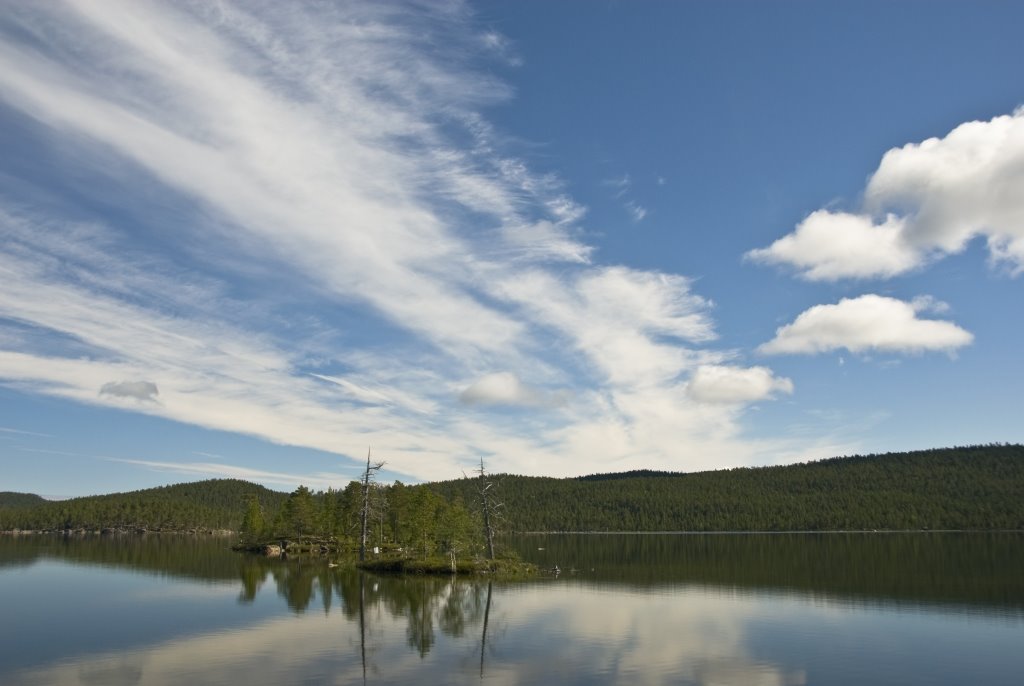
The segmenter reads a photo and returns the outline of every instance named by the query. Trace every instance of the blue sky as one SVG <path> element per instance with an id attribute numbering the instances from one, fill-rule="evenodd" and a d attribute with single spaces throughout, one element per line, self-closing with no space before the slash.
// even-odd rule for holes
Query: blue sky
<path id="1" fill-rule="evenodd" d="M 358 475 L 368 448 L 387 465 L 383 478 L 409 482 L 457 478 L 484 457 L 493 471 L 558 476 L 647 468 L 687 471 L 796 462 L 847 454 L 1024 440 L 1020 401 L 1024 242 L 1024 117 L 1019 44 L 1024 5 L 1006 2 L 716 2 L 159 3 L 105 2 L 4 3 L 0 23 L 0 489 L 66 496 L 118 491 L 213 477 L 240 477 L 279 489 L 340 487 Z"/>

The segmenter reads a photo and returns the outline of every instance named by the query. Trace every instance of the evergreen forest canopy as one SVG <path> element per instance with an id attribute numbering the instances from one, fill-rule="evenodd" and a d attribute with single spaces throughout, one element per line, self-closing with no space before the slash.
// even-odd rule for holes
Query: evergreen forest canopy
<path id="1" fill-rule="evenodd" d="M 500 504 L 497 529 L 503 533 L 570 531 L 792 531 L 942 529 L 1024 530 L 1024 445 L 989 445 L 830 459 L 797 465 L 724 470 L 689 474 L 643 471 L 563 479 L 506 475 L 491 476 L 491 497 Z M 303 486 L 288 495 L 240 480 L 211 480 L 132 492 L 51 502 L 22 494 L 0 494 L 0 530 L 96 530 L 106 528 L 160 530 L 224 529 L 238 531 L 247 539 L 325 535 L 356 546 L 360 532 L 362 484 L 354 480 L 343 489 L 313 492 Z M 424 555 L 476 553 L 483 546 L 479 478 L 464 478 L 417 485 L 371 484 L 368 510 L 369 545 L 401 548 Z"/>
<path id="2" fill-rule="evenodd" d="M 5 491 L 0 493 L 0 509 L 11 507 L 23 507 L 42 504 L 48 501 L 38 495 Z"/>

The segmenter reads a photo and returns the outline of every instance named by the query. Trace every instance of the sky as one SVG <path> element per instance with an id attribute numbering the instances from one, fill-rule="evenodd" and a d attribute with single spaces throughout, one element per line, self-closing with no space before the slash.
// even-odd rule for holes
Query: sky
<path id="1" fill-rule="evenodd" d="M 223 477 L 247 479 L 278 490 L 342 488 L 372 460 L 386 463 L 378 478 L 409 483 L 460 478 L 484 461 L 489 471 L 560 477 L 641 469 L 688 472 L 970 444 L 1024 442 L 1024 315 L 1024 93 L 1019 46 L 1024 4 L 1009 2 L 614 2 L 598 0 L 487 2 L 80 2 L 0 0 L 0 489 L 69 497 Z"/>

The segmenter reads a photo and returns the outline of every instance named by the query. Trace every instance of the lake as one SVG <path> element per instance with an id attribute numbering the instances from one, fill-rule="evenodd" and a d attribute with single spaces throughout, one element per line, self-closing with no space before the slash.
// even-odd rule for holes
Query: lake
<path id="1" fill-rule="evenodd" d="M 524 583 L 374 576 L 318 562 L 270 560 L 229 551 L 230 539 L 167 535 L 92 537 L 0 536 L 0 684 L 118 684 L 676 684 L 776 686 L 814 684 L 974 684 L 1018 686 L 1024 678 L 1024 533 L 868 533 L 864 534 L 645 534 L 520 536 L 505 542 L 524 558 L 561 573 Z"/>

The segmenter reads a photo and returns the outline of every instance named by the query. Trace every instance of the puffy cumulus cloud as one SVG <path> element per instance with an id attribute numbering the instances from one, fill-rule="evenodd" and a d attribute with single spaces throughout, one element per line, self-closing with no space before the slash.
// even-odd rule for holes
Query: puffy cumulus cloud
<path id="1" fill-rule="evenodd" d="M 897 299 L 871 294 L 854 298 L 845 298 L 836 304 L 814 306 L 800 314 L 792 323 L 777 329 L 775 338 L 759 347 L 760 352 L 767 354 L 813 354 L 844 348 L 854 353 L 869 351 L 908 353 L 927 351 L 939 351 L 952 352 L 973 342 L 972 334 L 953 323 L 946 321 L 922 319 L 917 316 L 919 312 L 938 307 L 931 299 L 919 299 L 909 303 Z"/>
<path id="2" fill-rule="evenodd" d="M 942 138 L 932 138 L 887 151 L 867 184 L 863 213 L 819 211 L 810 214 L 794 231 L 766 248 L 749 251 L 746 258 L 762 263 L 787 265 L 797 269 L 802 277 L 811 280 L 889 277 L 917 268 L 932 259 L 961 251 L 972 238 L 984 237 L 993 261 L 1007 263 L 1015 274 L 1024 270 L 1024 107 L 1009 115 L 961 124 Z"/>
<path id="3" fill-rule="evenodd" d="M 512 372 L 499 372 L 486 375 L 478 379 L 462 391 L 458 397 L 461 402 L 468 405 L 543 406 L 560 404 L 565 401 L 563 396 L 527 386 Z"/>
<path id="4" fill-rule="evenodd" d="M 870 217 L 842 212 L 819 210 L 810 215 L 798 225 L 794 233 L 779 239 L 767 248 L 753 250 L 746 253 L 745 258 L 761 263 L 790 265 L 799 269 L 802 277 L 814 281 L 830 281 L 847 278 L 890 277 L 904 272 L 916 266 L 920 258 L 917 252 L 904 242 L 901 233 L 906 221 L 891 214 L 881 223 L 876 224 Z"/>
<path id="5" fill-rule="evenodd" d="M 148 401 L 155 402 L 159 392 L 157 385 L 149 381 L 127 381 L 123 382 L 109 382 L 102 385 L 99 391 L 100 395 L 105 395 L 122 398 L 127 398 L 142 401 Z"/>
<path id="6" fill-rule="evenodd" d="M 888 151 L 869 183 L 866 192 L 866 206 L 871 210 L 885 207 L 906 208 L 912 215 L 903 232 L 906 242 L 922 250 L 938 250 L 948 253 L 958 252 L 975 235 L 984 235 L 992 245 L 1017 250 L 1024 239 L 1024 107 L 1011 115 L 999 116 L 987 122 L 975 121 L 962 124 L 943 138 L 934 138 Z M 1024 268 L 1024 262 L 1017 262 L 1016 268 Z"/>
<path id="7" fill-rule="evenodd" d="M 793 384 L 790 379 L 783 377 L 776 377 L 770 369 L 760 366 L 746 368 L 726 365 L 704 365 L 697 368 L 690 380 L 687 389 L 689 396 L 698 402 L 731 404 L 746 403 L 768 398 L 777 393 L 793 393 Z"/>

